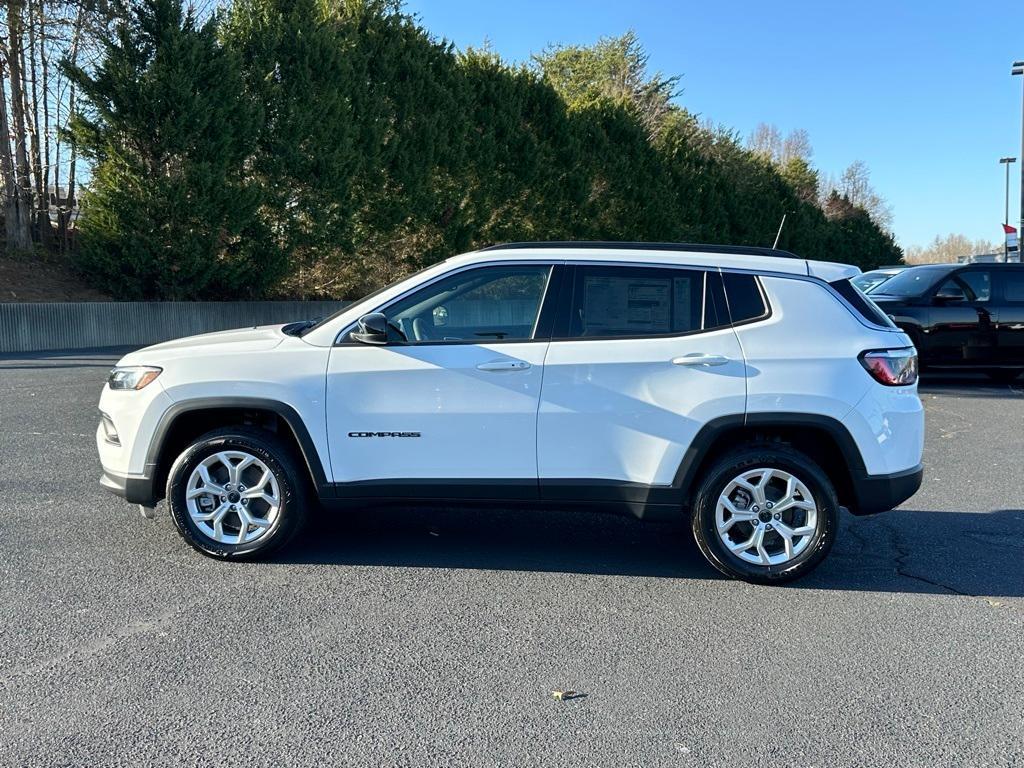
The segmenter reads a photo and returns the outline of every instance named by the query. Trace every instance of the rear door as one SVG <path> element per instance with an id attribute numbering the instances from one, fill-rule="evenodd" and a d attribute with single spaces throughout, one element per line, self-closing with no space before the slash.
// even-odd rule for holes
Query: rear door
<path id="1" fill-rule="evenodd" d="M 1024 367 L 1024 268 L 1013 266 L 1005 266 L 993 270 L 995 292 L 998 304 L 996 309 L 997 321 L 997 334 L 996 361 L 999 365 Z"/>
<path id="2" fill-rule="evenodd" d="M 686 450 L 699 429 L 714 417 L 744 413 L 746 392 L 745 367 L 738 339 L 728 320 L 722 299 L 721 276 L 717 270 L 655 266 L 580 263 L 569 268 L 563 290 L 563 311 L 548 349 L 538 421 L 538 468 L 542 498 L 657 502 L 671 486 Z"/>

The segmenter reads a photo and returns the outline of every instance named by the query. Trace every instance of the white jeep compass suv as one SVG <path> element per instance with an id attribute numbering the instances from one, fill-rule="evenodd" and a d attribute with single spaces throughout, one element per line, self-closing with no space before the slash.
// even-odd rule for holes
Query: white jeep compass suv
<path id="1" fill-rule="evenodd" d="M 861 515 L 890 509 L 915 493 L 922 479 L 923 411 L 916 389 L 917 357 L 910 340 L 849 282 L 856 267 L 805 260 L 771 249 L 670 244 L 578 243 L 506 244 L 448 259 L 318 321 L 213 333 L 151 346 L 122 358 L 102 392 L 97 437 L 105 487 L 147 509 L 166 496 L 175 525 L 189 544 L 207 555 L 234 559 L 262 556 L 290 540 L 302 524 L 314 495 L 323 505 L 460 501 L 620 508 L 647 519 L 688 516 L 699 548 L 720 572 L 753 582 L 778 583 L 807 573 L 823 559 L 836 539 L 839 506 Z"/>

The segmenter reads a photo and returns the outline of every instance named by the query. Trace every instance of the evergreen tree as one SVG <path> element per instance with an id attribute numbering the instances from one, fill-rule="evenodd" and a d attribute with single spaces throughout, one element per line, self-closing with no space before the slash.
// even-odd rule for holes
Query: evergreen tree
<path id="1" fill-rule="evenodd" d="M 122 298 L 141 299 L 245 298 L 260 295 L 288 268 L 280 253 L 263 249 L 265 231 L 257 212 L 261 201 L 259 188 L 248 182 L 247 173 L 262 115 L 246 91 L 235 53 L 218 44 L 215 18 L 200 24 L 191 10 L 184 12 L 178 0 L 146 0 L 118 5 L 117 21 L 102 40 L 102 57 L 93 72 L 65 61 L 65 69 L 89 106 L 71 125 L 71 137 L 81 153 L 94 163 L 93 180 L 82 202 L 80 266 L 103 288 Z"/>
<path id="2" fill-rule="evenodd" d="M 108 290 L 122 297 L 208 298 L 268 295 L 351 298 L 456 252 L 500 241 L 560 239 L 655 240 L 771 245 L 783 215 L 788 216 L 779 244 L 806 257 L 848 261 L 866 268 L 900 261 L 900 250 L 854 200 L 839 198 L 819 206 L 807 135 L 792 133 L 775 153 L 753 152 L 732 132 L 708 127 L 673 102 L 678 80 L 646 72 L 646 56 L 634 35 L 604 40 L 590 48 L 550 49 L 531 67 L 511 67 L 488 50 L 457 51 L 433 38 L 391 0 L 236 0 L 223 17 L 200 24 L 174 0 L 147 0 L 122 11 L 93 74 L 69 68 L 92 108 L 73 125 L 75 142 L 96 164 L 91 194 L 84 200 L 82 266 Z"/>

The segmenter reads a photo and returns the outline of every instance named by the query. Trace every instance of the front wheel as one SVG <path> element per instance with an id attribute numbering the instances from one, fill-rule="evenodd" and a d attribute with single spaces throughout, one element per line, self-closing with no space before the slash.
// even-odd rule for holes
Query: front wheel
<path id="1" fill-rule="evenodd" d="M 181 535 L 191 546 L 204 554 L 221 559 L 250 559 L 264 556 L 287 543 L 303 525 L 305 518 L 304 485 L 291 449 L 272 433 L 245 427 L 233 427 L 213 431 L 200 437 L 179 456 L 168 474 L 167 496 L 172 518 Z"/>
<path id="2" fill-rule="evenodd" d="M 692 510 L 692 530 L 699 548 L 713 566 L 730 577 L 761 584 L 779 584 L 796 579 L 810 572 L 824 559 L 836 539 L 839 504 L 833 485 L 823 471 L 805 455 L 785 445 L 750 448 L 732 453 L 715 462 L 698 488 Z"/>

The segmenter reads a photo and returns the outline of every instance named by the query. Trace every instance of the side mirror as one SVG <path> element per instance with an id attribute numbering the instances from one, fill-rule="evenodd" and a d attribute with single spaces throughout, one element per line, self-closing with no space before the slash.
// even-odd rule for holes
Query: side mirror
<path id="1" fill-rule="evenodd" d="M 384 313 L 370 313 L 360 318 L 357 322 L 357 329 L 350 334 L 352 339 L 361 343 L 379 345 L 384 345 L 388 343 L 388 321 Z"/>

